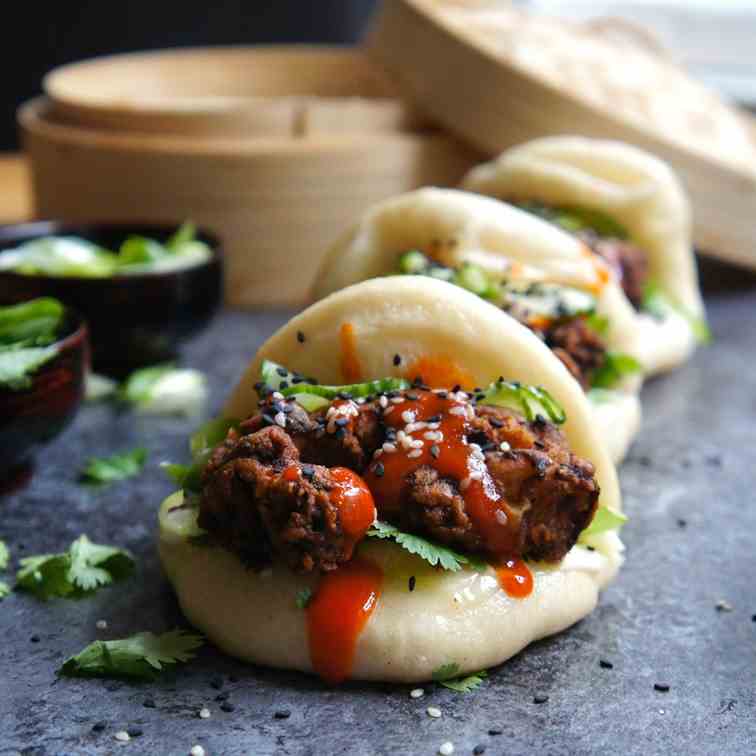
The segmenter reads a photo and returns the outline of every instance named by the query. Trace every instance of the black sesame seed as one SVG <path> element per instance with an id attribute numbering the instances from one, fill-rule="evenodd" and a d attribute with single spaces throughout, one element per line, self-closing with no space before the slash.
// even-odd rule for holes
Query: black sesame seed
<path id="1" fill-rule="evenodd" d="M 592 552 L 596 550 L 595 547 L 589 545 L 585 547 L 587 550 Z"/>
<path id="2" fill-rule="evenodd" d="M 156 708 L 156 704 L 153 698 L 148 698 L 144 700 L 143 705 L 146 708 Z"/>
<path id="3" fill-rule="evenodd" d="M 300 344 L 305 342 L 305 333 L 300 330 L 296 333 L 297 340 Z"/>
<path id="4" fill-rule="evenodd" d="M 678 527 L 683 528 L 687 527 L 687 522 L 685 519 L 679 518 L 678 520 L 677 518 L 677 523 Z"/>
<path id="5" fill-rule="evenodd" d="M 399 354 L 395 354 L 393 358 L 393 362 L 394 366 L 399 366 L 401 363 L 401 357 Z"/>
<path id="6" fill-rule="evenodd" d="M 279 366 L 276 370 L 277 374 L 282 377 L 286 377 L 288 375 L 288 371 L 284 368 Z"/>
<path id="7" fill-rule="evenodd" d="M 650 457 L 646 456 L 642 456 L 638 458 L 638 463 L 642 466 L 646 467 L 650 467 L 652 463 L 652 461 Z"/>
<path id="8" fill-rule="evenodd" d="M 315 469 L 313 465 L 309 464 L 302 464 L 301 469 L 303 476 L 309 479 L 312 479 L 315 473 Z"/>
<path id="9" fill-rule="evenodd" d="M 227 701 L 221 704 L 220 709 L 225 712 L 229 713 L 233 712 L 235 709 L 235 705 Z"/>
<path id="10" fill-rule="evenodd" d="M 215 698 L 215 700 L 220 702 L 225 701 L 230 697 L 230 693 L 228 691 L 224 691 L 224 692 L 218 694 Z"/>
<path id="11" fill-rule="evenodd" d="M 297 384 L 305 382 L 304 378 L 300 376 L 296 376 L 291 380 L 292 384 Z"/>
<path id="12" fill-rule="evenodd" d="M 441 414 L 437 414 L 427 418 L 425 422 L 430 423 L 436 423 L 441 422 L 442 418 Z"/>
<path id="13" fill-rule="evenodd" d="M 445 391 L 440 391 L 436 394 L 439 398 L 444 400 L 448 398 L 448 393 Z"/>
<path id="14" fill-rule="evenodd" d="M 407 393 L 406 395 L 406 399 L 412 401 L 416 401 L 420 398 L 417 394 L 411 393 Z"/>
<path id="15" fill-rule="evenodd" d="M 473 754 L 476 756 L 480 756 L 480 755 L 485 753 L 486 747 L 482 744 L 480 744 L 475 746 L 473 750 Z"/>
<path id="16" fill-rule="evenodd" d="M 334 436 L 337 440 L 341 440 L 345 437 L 346 433 L 345 429 L 342 427 L 338 427 L 335 432 Z"/>
<path id="17" fill-rule="evenodd" d="M 210 686 L 215 689 L 219 690 L 223 687 L 224 683 L 223 679 L 219 677 L 215 678 L 213 678 L 210 682 Z"/>
<path id="18" fill-rule="evenodd" d="M 375 465 L 373 470 L 375 475 L 378 477 L 383 477 L 385 470 L 383 463 L 379 462 L 378 461 Z"/>
<path id="19" fill-rule="evenodd" d="M 107 728 L 108 724 L 106 721 L 98 721 L 91 728 L 93 732 L 102 732 Z"/>
<path id="20" fill-rule="evenodd" d="M 434 458 L 438 458 L 440 455 L 440 449 L 437 444 L 433 444 L 430 448 L 430 452 L 431 454 Z"/>
<path id="21" fill-rule="evenodd" d="M 344 400 L 351 400 L 352 398 L 352 394 L 348 392 L 343 391 L 338 393 L 338 398 Z"/>
<path id="22" fill-rule="evenodd" d="M 751 621 L 756 623 L 756 614 L 753 614 L 751 617 Z"/>
<path id="23" fill-rule="evenodd" d="M 134 738 L 139 737 L 143 735 L 143 729 L 139 727 L 134 726 L 127 729 L 127 733 L 128 733 L 130 737 Z"/>
<path id="24" fill-rule="evenodd" d="M 540 694 L 536 694 L 533 699 L 534 704 L 542 704 L 548 702 L 549 698 L 549 696 L 548 695 Z"/>
<path id="25" fill-rule="evenodd" d="M 670 689 L 670 685 L 665 683 L 655 683 L 653 688 L 657 691 L 662 692 L 668 692 Z"/>
<path id="26" fill-rule="evenodd" d="M 288 719 L 291 715 L 291 711 L 288 709 L 277 710 L 274 714 L 274 719 Z"/>
<path id="27" fill-rule="evenodd" d="M 484 400 L 485 398 L 485 394 L 481 392 L 477 392 L 474 397 L 475 401 L 479 402 Z"/>
<path id="28" fill-rule="evenodd" d="M 503 734 L 503 731 L 500 729 L 489 729 L 488 731 L 488 735 L 491 736 L 498 736 Z"/>
<path id="29" fill-rule="evenodd" d="M 33 643 L 39 643 L 41 639 L 40 636 L 35 634 L 30 637 L 30 641 Z"/>
<path id="30" fill-rule="evenodd" d="M 614 666 L 613 663 L 609 661 L 604 659 L 600 659 L 599 662 L 600 667 L 604 669 L 613 669 Z"/>
<path id="31" fill-rule="evenodd" d="M 546 418 L 541 414 L 540 413 L 535 416 L 535 421 L 534 419 L 535 424 L 540 425 L 545 425 L 547 422 Z"/>
<path id="32" fill-rule="evenodd" d="M 711 455 L 706 458 L 706 463 L 710 465 L 718 467 L 722 465 L 722 460 L 721 456 L 717 455 Z"/>
<path id="33" fill-rule="evenodd" d="M 452 393 L 456 393 L 460 391 L 461 389 L 461 385 L 459 384 L 455 384 L 455 385 L 452 389 Z"/>
<path id="34" fill-rule="evenodd" d="M 416 583 L 416 577 L 411 575 L 408 581 L 408 589 L 410 592 L 414 591 Z"/>

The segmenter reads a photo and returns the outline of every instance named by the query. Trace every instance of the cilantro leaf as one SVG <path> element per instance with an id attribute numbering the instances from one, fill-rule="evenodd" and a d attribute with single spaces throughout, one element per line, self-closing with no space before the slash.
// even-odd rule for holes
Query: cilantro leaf
<path id="1" fill-rule="evenodd" d="M 0 539 L 0 570 L 6 569 L 8 565 L 10 557 L 10 554 L 6 544 Z"/>
<path id="2" fill-rule="evenodd" d="M 467 693 L 479 687 L 487 676 L 486 670 L 482 670 L 464 677 L 459 676 L 460 671 L 459 664 L 452 662 L 441 666 L 432 672 L 432 680 L 456 692 Z"/>
<path id="3" fill-rule="evenodd" d="M 309 605 L 313 597 L 313 591 L 309 588 L 305 588 L 298 592 L 295 600 L 297 608 L 302 609 L 306 609 Z"/>
<path id="4" fill-rule="evenodd" d="M 22 390 L 28 388 L 32 385 L 31 375 L 40 367 L 54 357 L 58 352 L 57 347 L 53 346 L 45 347 L 29 347 L 5 349 L 0 349 L 0 387 L 5 387 L 14 390 Z"/>
<path id="5" fill-rule="evenodd" d="M 641 305 L 641 309 L 658 318 L 664 319 L 669 312 L 675 312 L 687 320 L 695 338 L 700 344 L 709 344 L 712 340 L 711 332 L 704 316 L 700 316 L 693 313 L 680 303 L 660 286 L 656 281 L 650 280 L 644 285 Z"/>
<path id="6" fill-rule="evenodd" d="M 481 686 L 484 680 L 487 676 L 486 670 L 482 670 L 468 676 L 453 679 L 440 681 L 441 685 L 452 690 L 463 693 L 467 693 Z"/>
<path id="7" fill-rule="evenodd" d="M 196 655 L 191 652 L 205 643 L 202 636 L 179 629 L 175 629 L 159 635 L 148 632 L 138 633 L 127 638 L 108 641 L 96 641 L 87 646 L 78 654 L 67 659 L 58 671 L 61 676 L 82 677 L 114 677 L 141 680 L 153 680 L 168 665 L 187 661 Z"/>
<path id="8" fill-rule="evenodd" d="M 109 457 L 101 458 L 91 458 L 82 472 L 82 481 L 89 484 L 106 484 L 136 476 L 144 466 L 148 453 L 146 449 L 141 447 L 130 451 L 115 454 Z"/>
<path id="9" fill-rule="evenodd" d="M 17 574 L 17 585 L 20 589 L 29 591 L 42 601 L 54 597 L 82 598 L 100 587 L 125 578 L 133 571 L 134 563 L 133 557 L 128 551 L 114 547 L 92 543 L 86 535 L 82 535 L 71 544 L 67 552 L 60 554 L 47 554 L 28 557 L 21 560 L 21 568 Z"/>
<path id="10" fill-rule="evenodd" d="M 482 561 L 456 552 L 444 546 L 439 545 L 419 536 L 402 532 L 398 527 L 377 520 L 367 532 L 367 536 L 385 539 L 393 539 L 400 546 L 409 552 L 422 558 L 433 566 L 439 566 L 444 569 L 455 572 L 461 570 L 463 565 L 468 565 L 476 569 L 484 569 L 485 565 Z"/>

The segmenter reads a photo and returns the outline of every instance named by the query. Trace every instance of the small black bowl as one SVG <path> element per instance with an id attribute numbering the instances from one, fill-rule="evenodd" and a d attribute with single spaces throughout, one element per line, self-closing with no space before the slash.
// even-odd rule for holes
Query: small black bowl
<path id="1" fill-rule="evenodd" d="M 179 343 L 206 325 L 221 304 L 223 289 L 222 257 L 219 240 L 209 232 L 199 231 L 196 237 L 210 246 L 213 256 L 207 261 L 181 270 L 123 275 L 101 278 L 25 275 L 12 272 L 0 272 L 0 304 L 12 304 L 43 296 L 53 296 L 82 313 L 89 326 L 94 371 L 121 377 L 138 367 L 174 358 Z M 111 223 L 71 224 L 53 221 L 41 221 L 0 226 L 0 253 L 30 240 L 53 235 L 77 236 L 109 249 L 117 249 L 129 235 L 141 235 L 164 242 L 176 231 L 177 225 Z"/>
<path id="2" fill-rule="evenodd" d="M 0 482 L 5 481 L 27 462 L 37 447 L 58 435 L 71 421 L 79 408 L 85 392 L 85 381 L 89 366 L 90 351 L 87 327 L 82 316 L 66 307 L 58 341 L 54 342 L 58 352 L 31 375 L 31 385 L 27 388 L 16 390 L 0 386 Z"/>

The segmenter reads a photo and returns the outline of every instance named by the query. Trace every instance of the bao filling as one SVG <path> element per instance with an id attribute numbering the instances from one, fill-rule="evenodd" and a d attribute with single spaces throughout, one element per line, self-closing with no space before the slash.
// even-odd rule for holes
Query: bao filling
<path id="1" fill-rule="evenodd" d="M 642 308 L 645 288 L 648 281 L 648 255 L 646 251 L 629 241 L 627 231 L 612 219 L 600 212 L 581 208 L 560 208 L 534 202 L 514 202 L 515 205 L 550 222 L 575 235 L 610 266 L 628 299 L 637 310 Z"/>
<path id="2" fill-rule="evenodd" d="M 594 517 L 600 492 L 591 463 L 572 454 L 562 433 L 539 413 L 530 421 L 514 409 L 486 404 L 484 392 L 433 390 L 416 381 L 412 387 L 355 399 L 346 394 L 309 414 L 294 398 L 272 391 L 260 401 L 258 412 L 228 432 L 225 441 L 214 449 L 200 475 L 198 524 L 213 541 L 235 552 L 247 564 L 261 568 L 277 556 L 298 572 L 329 571 L 348 561 L 375 518 L 400 526 L 402 530 L 493 561 L 517 557 L 554 562 L 562 559 Z"/>

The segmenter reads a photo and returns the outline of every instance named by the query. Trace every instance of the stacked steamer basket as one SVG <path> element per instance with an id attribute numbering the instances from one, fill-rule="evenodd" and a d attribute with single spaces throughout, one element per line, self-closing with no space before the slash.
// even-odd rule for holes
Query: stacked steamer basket
<path id="1" fill-rule="evenodd" d="M 63 67 L 44 79 L 45 97 L 28 102 L 18 111 L 22 134 L 30 158 L 36 215 L 72 221 L 181 221 L 187 218 L 220 234 L 227 252 L 227 302 L 237 307 L 304 302 L 322 253 L 359 213 L 375 202 L 425 184 L 454 184 L 479 157 L 456 141 L 432 129 L 398 101 L 386 80 L 359 52 L 336 48 L 304 47 L 198 49 L 115 56 Z"/>
<path id="2" fill-rule="evenodd" d="M 753 242 L 756 219 L 756 128 L 751 117 L 726 105 L 703 86 L 692 80 L 644 35 L 612 22 L 579 24 L 529 14 L 502 0 L 394 0 L 384 3 L 368 35 L 367 48 L 372 58 L 392 74 L 401 91 L 444 127 L 489 155 L 539 137 L 569 134 L 614 139 L 637 145 L 667 161 L 685 183 L 693 205 L 695 244 L 703 250 L 726 260 L 756 268 Z"/>

